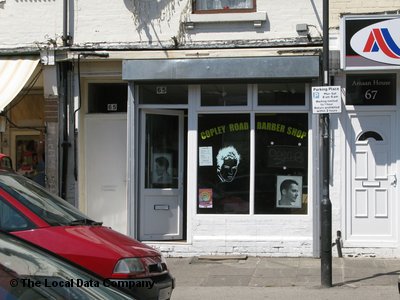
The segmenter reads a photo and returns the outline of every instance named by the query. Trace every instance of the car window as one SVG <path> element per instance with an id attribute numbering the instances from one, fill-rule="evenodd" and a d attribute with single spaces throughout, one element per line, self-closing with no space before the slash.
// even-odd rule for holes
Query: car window
<path id="1" fill-rule="evenodd" d="M 14 237 L 1 233 L 0 236 L 0 299 L 33 299 L 37 300 L 54 299 L 73 300 L 71 299 L 90 300 L 97 299 L 106 300 L 110 299 L 117 300 L 131 299 L 131 298 L 113 288 L 105 281 L 86 272 L 55 256 L 41 250 L 34 246 Z"/>
<path id="2" fill-rule="evenodd" d="M 0 187 L 5 190 L 44 220 L 51 225 L 67 225 L 76 220 L 88 219 L 87 217 L 76 208 L 64 200 L 48 192 L 39 185 L 25 177 L 9 173 L 0 174 Z"/>
<path id="3" fill-rule="evenodd" d="M 0 199 L 0 229 L 6 231 L 11 231 L 26 230 L 34 228 L 34 225 L 19 212 L 14 208 L 7 204 L 4 200 Z"/>

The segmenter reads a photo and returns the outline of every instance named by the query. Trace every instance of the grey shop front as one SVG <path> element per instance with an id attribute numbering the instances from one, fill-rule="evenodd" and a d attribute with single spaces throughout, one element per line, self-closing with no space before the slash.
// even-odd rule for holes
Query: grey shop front
<path id="1" fill-rule="evenodd" d="M 312 242 L 317 235 L 318 222 L 315 217 L 317 205 L 315 200 L 318 190 L 317 157 L 318 138 L 313 133 L 318 126 L 317 118 L 311 114 L 310 95 L 311 86 L 318 84 L 320 69 L 320 57 L 309 55 L 297 56 L 287 56 L 193 59 L 123 60 L 123 79 L 129 82 L 128 109 L 128 207 L 129 230 L 130 234 L 144 241 L 184 241 L 192 245 L 200 227 L 213 217 L 231 219 L 235 222 L 264 225 L 274 223 L 289 235 L 299 235 Z M 280 201 L 282 181 L 297 183 L 297 187 L 292 200 L 286 203 Z M 217 236 L 222 233 L 217 225 L 205 231 L 205 235 Z M 294 219 L 302 224 L 291 231 L 290 220 Z"/>

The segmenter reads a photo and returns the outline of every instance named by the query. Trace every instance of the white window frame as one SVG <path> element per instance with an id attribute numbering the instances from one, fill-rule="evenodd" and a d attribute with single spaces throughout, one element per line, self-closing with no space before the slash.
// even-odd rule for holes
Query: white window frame
<path id="1" fill-rule="evenodd" d="M 312 115 L 310 111 L 310 83 L 305 83 L 305 105 L 295 105 L 291 106 L 285 105 L 280 106 L 274 105 L 263 105 L 259 106 L 257 102 L 258 98 L 258 84 L 248 84 L 248 100 L 246 106 L 201 106 L 201 84 L 192 86 L 193 90 L 189 90 L 189 95 L 193 96 L 189 100 L 189 122 L 195 125 L 195 133 L 193 137 L 191 132 L 187 134 L 192 138 L 188 140 L 188 185 L 187 187 L 188 199 L 196 199 L 193 203 L 189 204 L 194 215 L 206 218 L 210 216 L 231 217 L 249 216 L 279 218 L 284 217 L 293 218 L 312 217 L 313 213 L 313 200 L 314 190 L 312 181 L 314 164 L 313 157 L 314 146 L 312 132 Z M 261 113 L 308 113 L 308 174 L 308 202 L 307 213 L 298 215 L 282 214 L 255 214 L 254 210 L 255 204 L 254 192 L 255 188 L 255 115 Z M 197 159 L 198 143 L 197 145 L 198 131 L 198 115 L 203 113 L 214 114 L 233 114 L 241 113 L 250 115 L 250 159 L 249 214 L 207 214 L 197 213 L 197 170 L 198 166 Z M 189 152 L 192 157 L 190 161 Z"/>
<path id="2" fill-rule="evenodd" d="M 228 0 L 192 0 L 192 9 L 194 13 L 198 13 L 202 14 L 206 13 L 225 13 L 246 12 L 252 12 L 256 11 L 257 4 L 257 0 L 241 0 L 246 3 L 247 1 L 253 7 L 242 7 L 244 8 L 236 7 L 230 7 L 225 4 L 229 4 L 223 2 L 231 2 Z M 197 8 L 197 3 L 198 3 L 205 5 L 209 2 L 211 2 L 211 4 L 215 5 L 215 8 Z"/>

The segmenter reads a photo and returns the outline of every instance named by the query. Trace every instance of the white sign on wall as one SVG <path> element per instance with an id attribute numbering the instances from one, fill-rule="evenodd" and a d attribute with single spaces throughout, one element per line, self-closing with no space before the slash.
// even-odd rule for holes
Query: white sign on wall
<path id="1" fill-rule="evenodd" d="M 313 113 L 316 114 L 339 113 L 341 113 L 341 86 L 321 86 L 319 87 L 312 87 L 312 97 Z"/>

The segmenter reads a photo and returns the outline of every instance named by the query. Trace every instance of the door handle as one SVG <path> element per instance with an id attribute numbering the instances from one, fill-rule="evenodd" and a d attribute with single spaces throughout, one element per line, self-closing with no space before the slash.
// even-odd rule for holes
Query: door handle
<path id="1" fill-rule="evenodd" d="M 393 179 L 390 184 L 394 187 L 398 186 L 397 185 L 397 177 L 394 173 L 393 175 L 389 175 L 393 177 Z"/>

